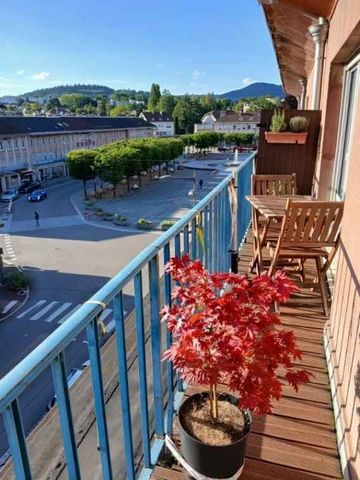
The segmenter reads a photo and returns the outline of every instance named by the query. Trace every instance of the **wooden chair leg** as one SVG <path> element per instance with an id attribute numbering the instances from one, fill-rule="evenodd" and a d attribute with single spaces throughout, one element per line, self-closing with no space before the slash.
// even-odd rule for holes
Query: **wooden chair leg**
<path id="1" fill-rule="evenodd" d="M 327 296 L 325 279 L 325 275 L 322 271 L 322 266 L 321 259 L 320 257 L 316 257 L 316 265 L 317 269 L 318 281 L 320 289 L 322 299 L 324 315 L 328 316 L 329 312 L 328 311 Z"/>

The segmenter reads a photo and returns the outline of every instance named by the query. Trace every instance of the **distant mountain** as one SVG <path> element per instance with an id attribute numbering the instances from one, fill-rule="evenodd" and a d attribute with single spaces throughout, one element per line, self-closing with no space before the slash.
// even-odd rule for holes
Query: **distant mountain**
<path id="1" fill-rule="evenodd" d="M 238 101 L 239 99 L 257 97 L 262 96 L 277 97 L 281 98 L 285 95 L 281 85 L 274 84 L 261 82 L 257 82 L 244 87 L 244 88 L 224 93 L 218 96 L 220 98 L 228 98 L 234 101 Z"/>
<path id="2" fill-rule="evenodd" d="M 91 97 L 95 97 L 99 95 L 111 95 L 115 90 L 106 86 L 93 84 L 93 85 L 76 84 L 74 85 L 66 85 L 58 86 L 47 88 L 40 89 L 25 93 L 19 97 L 25 98 L 28 97 L 34 98 L 53 97 L 59 97 L 64 94 L 75 93 L 86 95 Z"/>

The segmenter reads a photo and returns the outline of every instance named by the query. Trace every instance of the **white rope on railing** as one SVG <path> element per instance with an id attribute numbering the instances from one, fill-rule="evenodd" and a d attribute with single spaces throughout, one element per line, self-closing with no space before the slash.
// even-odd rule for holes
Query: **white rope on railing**
<path id="1" fill-rule="evenodd" d="M 243 470 L 245 461 L 241 467 L 233 476 L 225 478 L 220 479 L 203 475 L 194 470 L 186 461 L 182 456 L 180 452 L 170 437 L 167 434 L 165 437 L 165 442 L 166 446 L 180 465 L 196 480 L 237 480 L 240 476 Z"/>

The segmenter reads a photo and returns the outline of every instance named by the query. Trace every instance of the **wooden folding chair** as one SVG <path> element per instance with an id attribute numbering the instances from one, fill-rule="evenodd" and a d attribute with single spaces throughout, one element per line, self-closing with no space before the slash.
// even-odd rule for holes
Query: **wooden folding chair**
<path id="1" fill-rule="evenodd" d="M 296 173 L 291 174 L 277 175 L 252 175 L 252 195 L 296 195 L 297 190 L 296 183 Z M 265 225 L 266 221 L 265 219 L 260 217 L 258 220 L 258 224 L 262 229 L 261 239 L 259 248 L 263 248 L 266 242 L 270 238 L 277 238 L 280 231 L 281 223 L 274 221 Z M 253 259 L 250 264 L 249 271 L 253 271 L 255 264 L 255 259 Z M 255 213 L 253 209 L 252 214 L 252 220 L 253 228 L 255 225 Z"/>
<path id="2" fill-rule="evenodd" d="M 297 191 L 296 182 L 296 174 L 294 173 L 289 175 L 252 175 L 252 195 L 296 195 Z"/>
<path id="3" fill-rule="evenodd" d="M 343 202 L 301 201 L 294 201 L 288 199 L 286 212 L 282 222 L 280 234 L 276 244 L 269 242 L 268 246 L 271 260 L 268 275 L 274 275 L 279 259 L 298 259 L 301 272 L 302 280 L 305 281 L 304 264 L 307 259 L 314 259 L 316 264 L 318 284 L 321 292 L 324 314 L 328 316 L 328 311 L 325 276 L 338 248 L 340 233 L 340 227 L 343 214 Z"/>

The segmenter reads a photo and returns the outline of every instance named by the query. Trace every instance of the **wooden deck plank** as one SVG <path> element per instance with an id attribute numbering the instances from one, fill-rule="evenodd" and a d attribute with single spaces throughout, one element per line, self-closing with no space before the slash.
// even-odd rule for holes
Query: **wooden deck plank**
<path id="1" fill-rule="evenodd" d="M 304 368 L 313 374 L 309 384 L 301 386 L 297 393 L 286 384 L 283 388 L 284 395 L 280 401 L 273 404 L 273 414 L 255 418 L 250 436 L 244 471 L 241 476 L 241 480 L 330 480 L 342 478 L 340 468 L 327 370 L 323 348 L 323 329 L 326 319 L 323 315 L 319 292 L 303 289 L 286 304 L 280 306 L 280 315 L 283 326 L 294 331 L 298 346 L 304 352 L 301 360 L 293 362 L 297 367 Z M 152 476 L 155 480 L 184 480 L 189 478 L 175 462 L 171 467 L 156 466 Z M 239 273 L 247 273 L 252 256 L 251 233 L 247 243 L 243 246 L 239 263 Z M 306 272 L 309 278 L 313 278 L 315 274 L 314 265 L 306 263 Z M 192 384 L 185 393 L 185 397 L 203 389 Z M 178 442 L 178 428 L 175 420 L 174 429 L 174 440 Z M 290 272 L 290 276 L 298 283 L 298 275 Z"/>

